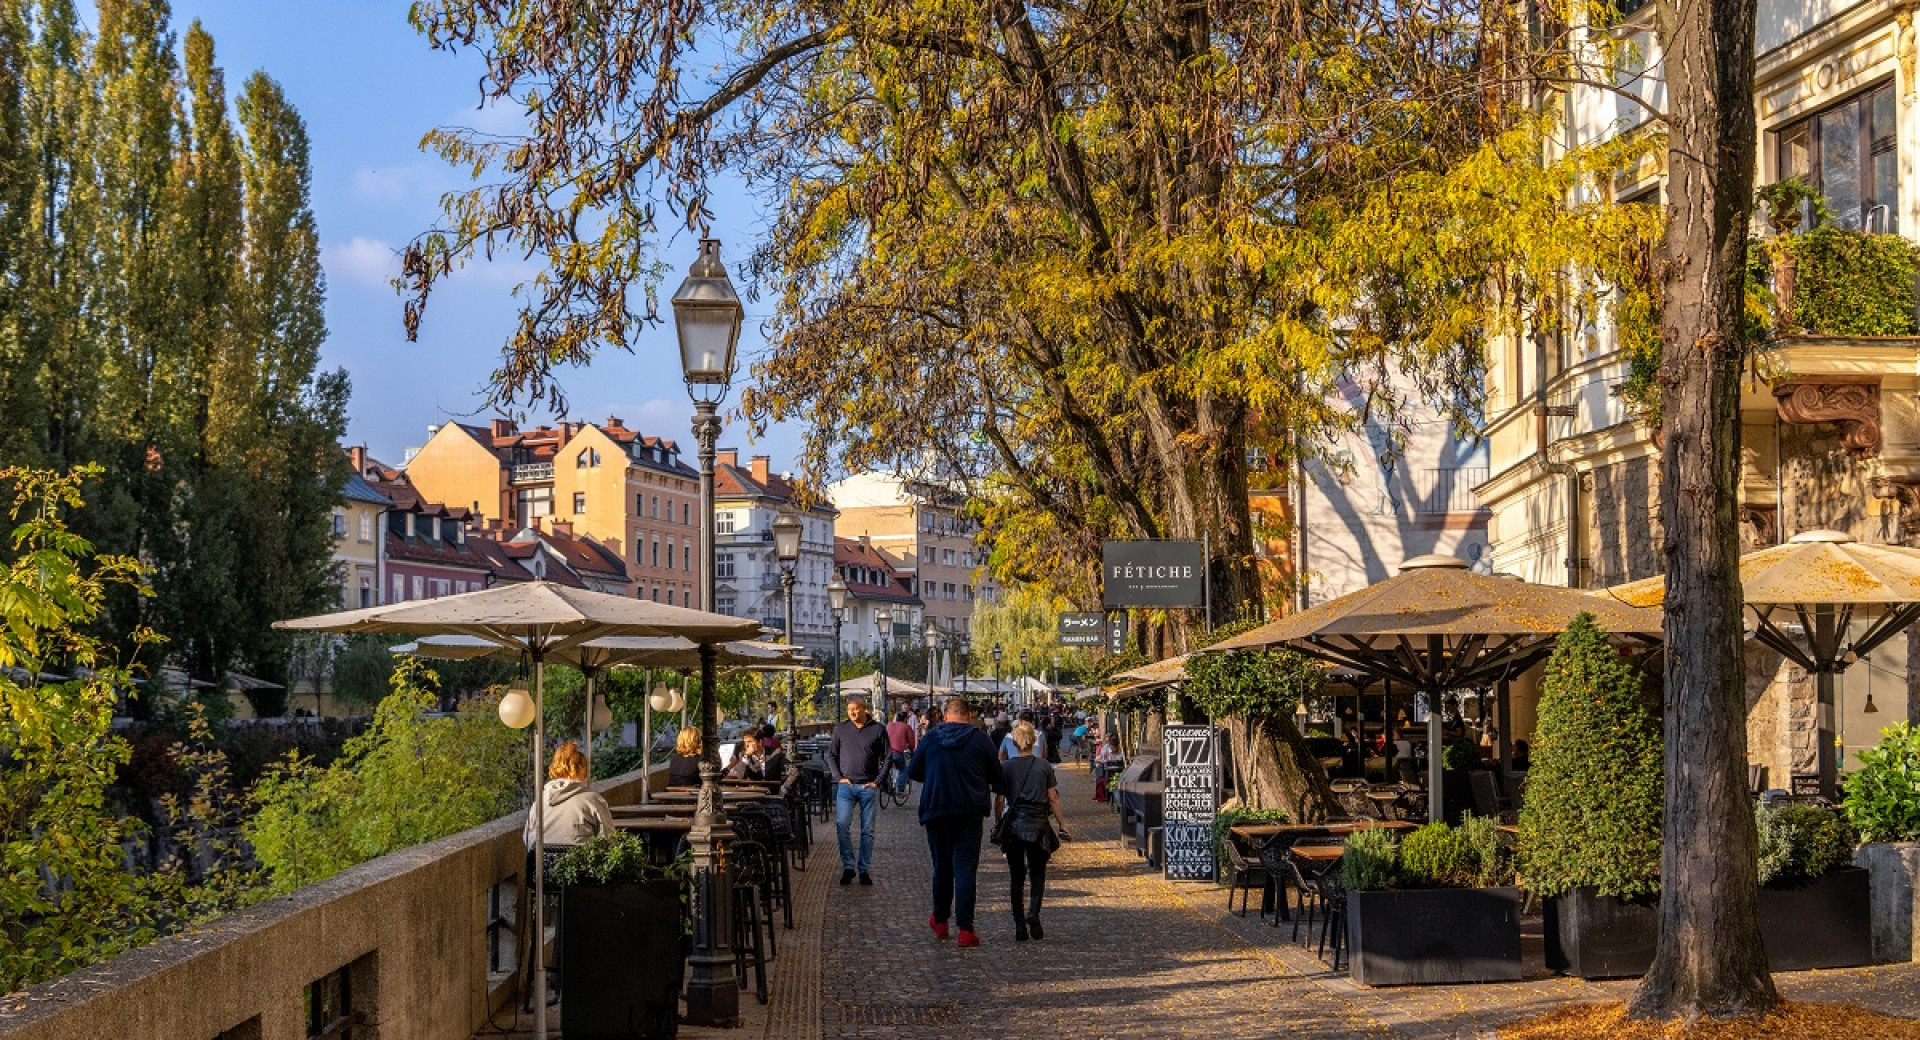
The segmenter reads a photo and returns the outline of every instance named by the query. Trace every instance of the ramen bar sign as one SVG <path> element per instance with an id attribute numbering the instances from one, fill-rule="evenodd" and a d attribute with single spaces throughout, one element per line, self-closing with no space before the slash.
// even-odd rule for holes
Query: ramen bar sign
<path id="1" fill-rule="evenodd" d="M 1163 826 L 1164 876 L 1169 880 L 1214 881 L 1215 863 L 1211 826 L 1216 812 L 1217 770 L 1216 740 L 1211 726 L 1166 726 L 1163 730 L 1163 763 L 1164 783 Z"/>
<path id="2" fill-rule="evenodd" d="M 1058 615 L 1058 643 L 1063 646 L 1100 646 L 1103 642 L 1106 618 L 1101 612 L 1065 612 Z"/>
<path id="3" fill-rule="evenodd" d="M 1204 551 L 1200 542 L 1152 541 L 1103 543 L 1103 601 L 1107 608 L 1142 607 L 1201 607 L 1205 606 Z"/>

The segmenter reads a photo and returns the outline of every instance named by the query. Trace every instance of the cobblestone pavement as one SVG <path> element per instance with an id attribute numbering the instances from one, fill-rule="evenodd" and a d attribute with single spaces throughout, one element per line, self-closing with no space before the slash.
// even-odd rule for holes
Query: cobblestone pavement
<path id="1" fill-rule="evenodd" d="M 795 929 L 780 934 L 780 956 L 770 964 L 771 1003 L 764 1007 L 742 992 L 743 1027 L 725 1031 L 682 1027 L 682 1038 L 761 1037 L 794 1040 L 840 1037 L 912 1040 L 1028 1035 L 1093 1040 L 1155 1040 L 1190 1036 L 1199 1028 L 1210 1038 L 1380 1038 L 1384 1040 L 1478 1040 L 1502 1023 L 1568 1003 L 1623 998 L 1632 981 L 1595 984 L 1544 974 L 1535 940 L 1528 942 L 1534 975 L 1516 984 L 1367 989 L 1328 969 L 1310 947 L 1289 943 L 1289 929 L 1226 912 L 1226 890 L 1208 885 L 1168 883 L 1117 842 L 1117 816 L 1092 801 L 1087 770 L 1070 764 L 1060 771 L 1063 804 L 1076 837 L 1049 864 L 1045 942 L 1014 942 L 1004 862 L 992 846 L 983 850 L 978 924 L 983 946 L 965 950 L 934 940 L 925 922 L 930 909 L 928 855 L 913 808 L 880 810 L 873 887 L 839 887 L 831 824 L 814 823 L 813 868 L 795 876 Z M 1776 975 L 1788 998 L 1847 1001 L 1898 1015 L 1920 1016 L 1920 964 Z"/>

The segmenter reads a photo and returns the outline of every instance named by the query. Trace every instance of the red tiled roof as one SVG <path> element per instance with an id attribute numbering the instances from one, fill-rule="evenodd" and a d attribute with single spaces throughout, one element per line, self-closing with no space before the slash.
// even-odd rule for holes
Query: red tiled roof
<path id="1" fill-rule="evenodd" d="M 467 544 L 478 555 L 485 559 L 496 581 L 523 582 L 534 580 L 534 574 L 520 563 L 518 559 L 530 557 L 534 547 L 526 546 L 527 552 L 517 554 L 513 551 L 516 547 L 501 542 L 490 535 L 469 534 Z"/>
<path id="2" fill-rule="evenodd" d="M 836 537 L 834 556 L 835 570 L 846 584 L 850 595 L 857 599 L 878 600 L 914 604 L 922 601 L 913 593 L 888 559 L 871 545 L 855 539 Z M 884 584 L 856 580 L 862 569 L 880 574 L 884 580 Z"/>
<path id="3" fill-rule="evenodd" d="M 485 556 L 473 550 L 472 546 L 448 541 L 405 536 L 402 532 L 390 529 L 387 533 L 385 552 L 389 559 L 410 562 L 465 568 L 485 573 L 492 570 Z"/>

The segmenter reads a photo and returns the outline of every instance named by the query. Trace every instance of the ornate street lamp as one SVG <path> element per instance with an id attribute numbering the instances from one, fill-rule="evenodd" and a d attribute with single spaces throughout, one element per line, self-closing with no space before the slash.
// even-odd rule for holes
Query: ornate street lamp
<path id="1" fill-rule="evenodd" d="M 841 631 L 847 608 L 848 587 L 837 573 L 827 586 L 830 609 L 834 624 L 833 657 L 834 719 L 836 724 L 843 710 L 841 703 Z"/>
<path id="2" fill-rule="evenodd" d="M 962 633 L 958 638 L 959 672 L 959 681 L 963 698 L 966 694 L 966 682 L 969 674 L 970 660 L 970 637 Z"/>
<path id="3" fill-rule="evenodd" d="M 794 646 L 794 588 L 796 580 L 796 565 L 800 555 L 804 524 L 798 516 L 784 512 L 771 525 L 776 555 L 781 563 L 781 580 L 784 593 L 784 627 L 785 643 Z M 797 717 L 795 709 L 796 677 L 791 670 L 786 675 L 789 742 L 797 738 Z"/>
<path id="4" fill-rule="evenodd" d="M 686 997 L 688 1023 L 729 1028 L 739 1022 L 738 989 L 731 948 L 733 888 L 723 848 L 733 835 L 725 815 L 719 780 L 716 649 L 709 643 L 700 646 L 700 690 L 699 717 L 702 740 L 701 786 L 689 839 L 694 875 L 692 950 Z M 719 258 L 720 241 L 706 237 L 700 241 L 700 254 L 671 301 L 686 383 L 696 410 L 692 428 L 698 444 L 701 510 L 701 607 L 714 611 L 716 577 L 714 463 L 721 424 L 716 411 L 728 392 L 744 310 Z"/>
<path id="5" fill-rule="evenodd" d="M 879 684 L 878 689 L 879 704 L 884 712 L 887 687 L 887 652 L 891 637 L 892 612 L 883 606 L 876 609 L 874 613 L 875 622 L 880 634 Z"/>

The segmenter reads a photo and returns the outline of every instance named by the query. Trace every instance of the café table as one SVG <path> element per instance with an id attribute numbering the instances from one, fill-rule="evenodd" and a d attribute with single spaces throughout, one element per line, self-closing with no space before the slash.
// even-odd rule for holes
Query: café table
<path id="1" fill-rule="evenodd" d="M 690 832 L 693 826 L 691 814 L 675 817 L 659 816 L 622 816 L 616 813 L 613 823 L 616 829 L 623 833 L 635 833 L 641 835 L 648 847 L 648 858 L 656 867 L 671 863 L 680 840 Z"/>
<path id="2" fill-rule="evenodd" d="M 1289 853 L 1296 858 L 1304 861 L 1318 863 L 1329 863 L 1336 862 L 1343 856 L 1345 851 L 1343 846 L 1296 846 L 1289 849 Z"/>
<path id="3" fill-rule="evenodd" d="M 1251 822 L 1232 826 L 1229 833 L 1244 841 L 1259 843 L 1279 837 L 1347 836 L 1355 831 L 1377 828 L 1398 831 L 1416 830 L 1416 825 L 1406 821 L 1363 821 L 1314 824 L 1270 823 Z"/>

